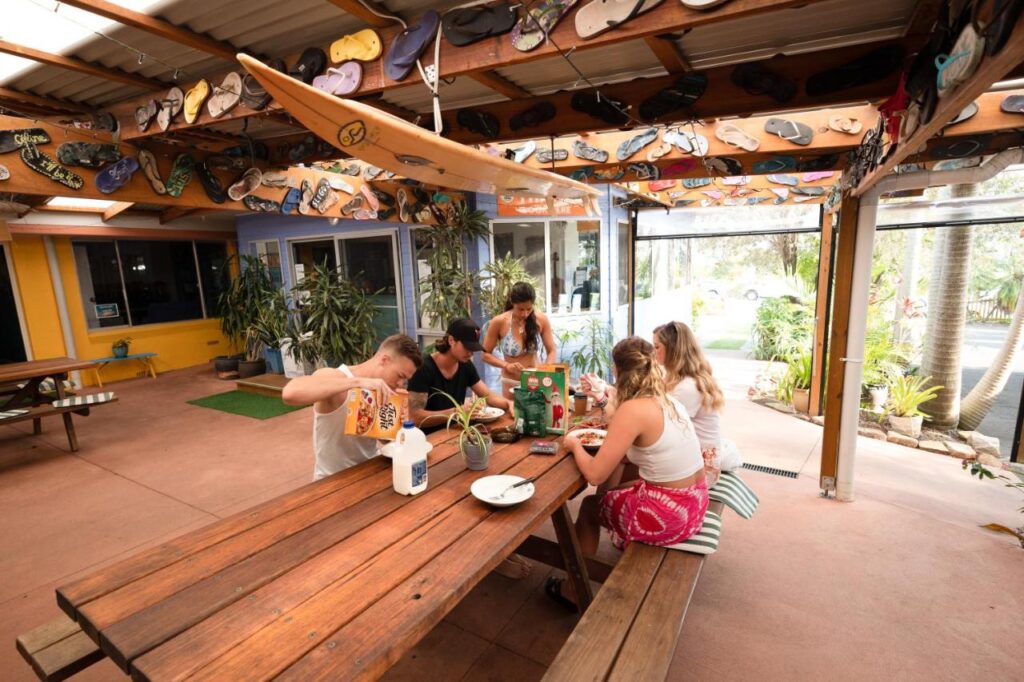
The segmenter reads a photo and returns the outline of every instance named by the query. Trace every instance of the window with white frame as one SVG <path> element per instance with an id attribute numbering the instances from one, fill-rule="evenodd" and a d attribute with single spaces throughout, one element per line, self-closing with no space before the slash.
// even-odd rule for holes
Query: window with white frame
<path id="1" fill-rule="evenodd" d="M 508 254 L 523 259 L 526 270 L 540 282 L 537 288 L 538 301 L 543 303 L 544 309 L 554 314 L 591 313 L 602 309 L 601 293 L 603 277 L 601 259 L 600 220 L 549 219 L 532 221 L 510 221 L 498 220 L 492 222 L 492 249 L 494 257 L 501 258 Z"/>
<path id="2" fill-rule="evenodd" d="M 251 242 L 252 253 L 258 258 L 267 266 L 272 280 L 277 288 L 283 288 L 284 284 L 279 240 L 274 239 L 272 240 L 261 240 Z"/>
<path id="3" fill-rule="evenodd" d="M 144 240 L 74 240 L 72 245 L 85 316 L 89 329 L 128 325 L 132 326 L 215 317 L 217 299 L 223 287 L 227 251 L 225 242 L 158 241 Z"/>

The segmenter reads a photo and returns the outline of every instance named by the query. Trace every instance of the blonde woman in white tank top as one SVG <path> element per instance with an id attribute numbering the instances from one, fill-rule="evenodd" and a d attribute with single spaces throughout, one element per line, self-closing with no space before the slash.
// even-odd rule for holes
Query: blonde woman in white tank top
<path id="1" fill-rule="evenodd" d="M 585 555 L 593 556 L 597 550 L 602 525 L 607 529 L 614 545 L 621 550 L 632 540 L 660 546 L 676 544 L 689 538 L 701 529 L 708 502 L 708 492 L 698 438 L 686 411 L 681 404 L 666 393 L 663 372 L 655 357 L 653 345 L 638 337 L 631 337 L 618 343 L 613 350 L 613 361 L 617 380 L 614 413 L 604 442 L 596 455 L 591 456 L 570 432 L 563 440 L 562 449 L 571 453 L 582 474 L 591 485 L 601 486 L 626 459 L 638 468 L 639 478 L 583 499 L 576 523 L 581 549 Z M 561 579 L 549 578 L 545 586 L 548 596 L 572 608 L 570 589 Z"/>

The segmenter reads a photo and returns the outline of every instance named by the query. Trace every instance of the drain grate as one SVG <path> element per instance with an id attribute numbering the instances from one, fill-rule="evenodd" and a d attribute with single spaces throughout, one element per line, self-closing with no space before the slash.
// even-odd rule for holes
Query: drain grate
<path id="1" fill-rule="evenodd" d="M 765 473 L 794 479 L 798 478 L 798 472 L 789 471 L 776 468 L 753 464 L 743 463 L 742 468 L 762 473 Z"/>

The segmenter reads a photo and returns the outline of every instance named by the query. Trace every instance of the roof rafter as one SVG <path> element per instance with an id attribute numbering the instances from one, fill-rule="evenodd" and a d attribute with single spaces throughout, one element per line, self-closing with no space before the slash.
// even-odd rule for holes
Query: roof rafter
<path id="1" fill-rule="evenodd" d="M 533 96 L 530 92 L 492 70 L 493 71 L 481 71 L 468 74 L 470 78 L 508 98 L 513 100 L 532 97 Z"/>
<path id="2" fill-rule="evenodd" d="M 391 26 L 397 22 L 375 15 L 367 6 L 371 7 L 375 4 L 372 0 L 368 0 L 365 4 L 359 0 L 328 0 L 334 5 L 351 15 L 356 17 L 370 25 L 377 28 L 382 28 Z M 391 14 L 395 13 L 387 12 Z"/>
<path id="3" fill-rule="evenodd" d="M 644 41 L 669 74 L 681 74 L 692 70 L 691 66 L 676 42 L 675 36 L 669 34 L 644 37 Z"/>
<path id="4" fill-rule="evenodd" d="M 9 54 L 42 63 L 74 71 L 99 78 L 113 81 L 147 90 L 160 90 L 167 86 L 162 82 L 117 69 L 95 64 L 78 59 L 54 54 L 28 47 L 0 40 L 0 52 Z"/>
<path id="5" fill-rule="evenodd" d="M 88 112 L 89 108 L 78 104 L 36 95 L 4 87 L 0 87 L 0 99 L 12 101 L 20 102 L 55 111 L 62 112 L 81 113 Z"/>
<path id="6" fill-rule="evenodd" d="M 116 202 L 104 211 L 102 217 L 103 222 L 107 222 L 131 207 L 135 205 L 134 202 Z"/>
<path id="7" fill-rule="evenodd" d="M 152 34 L 173 42 L 207 53 L 228 61 L 234 61 L 237 50 L 232 46 L 191 30 L 176 25 L 161 19 L 137 12 L 104 0 L 61 0 L 62 4 L 69 5 Z"/>

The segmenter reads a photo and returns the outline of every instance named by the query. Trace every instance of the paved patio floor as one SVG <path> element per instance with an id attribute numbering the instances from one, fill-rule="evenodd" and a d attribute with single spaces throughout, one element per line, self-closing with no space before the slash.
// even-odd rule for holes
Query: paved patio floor
<path id="1" fill-rule="evenodd" d="M 749 522 L 727 512 L 722 549 L 708 560 L 685 622 L 671 679 L 721 680 L 1020 679 L 1020 625 L 1024 616 L 1024 551 L 1010 538 L 990 534 L 976 525 L 991 521 L 1019 525 L 1020 497 L 996 484 L 972 481 L 955 460 L 862 438 L 857 465 L 857 502 L 844 504 L 818 498 L 817 465 L 821 428 L 734 397 L 726 408 L 724 430 L 754 462 L 775 458 L 801 473 L 796 480 L 749 472 L 742 474 L 761 496 L 761 509 Z M 72 456 L 59 421 L 49 420 L 42 436 L 31 436 L 31 424 L 0 426 L 0 642 L 0 679 L 14 681 L 35 679 L 14 649 L 14 636 L 57 616 L 54 587 L 146 547 L 237 512 L 309 481 L 312 469 L 310 409 L 261 422 L 189 405 L 185 401 L 233 388 L 202 367 L 113 385 L 122 401 L 75 420 L 82 449 Z M 545 598 L 541 586 L 550 569 L 537 565 L 530 577 L 516 582 L 492 574 L 386 676 L 391 680 L 527 680 L 540 678 L 576 620 Z M 79 675 L 75 680 L 124 680 L 118 670 L 106 660 Z"/>

